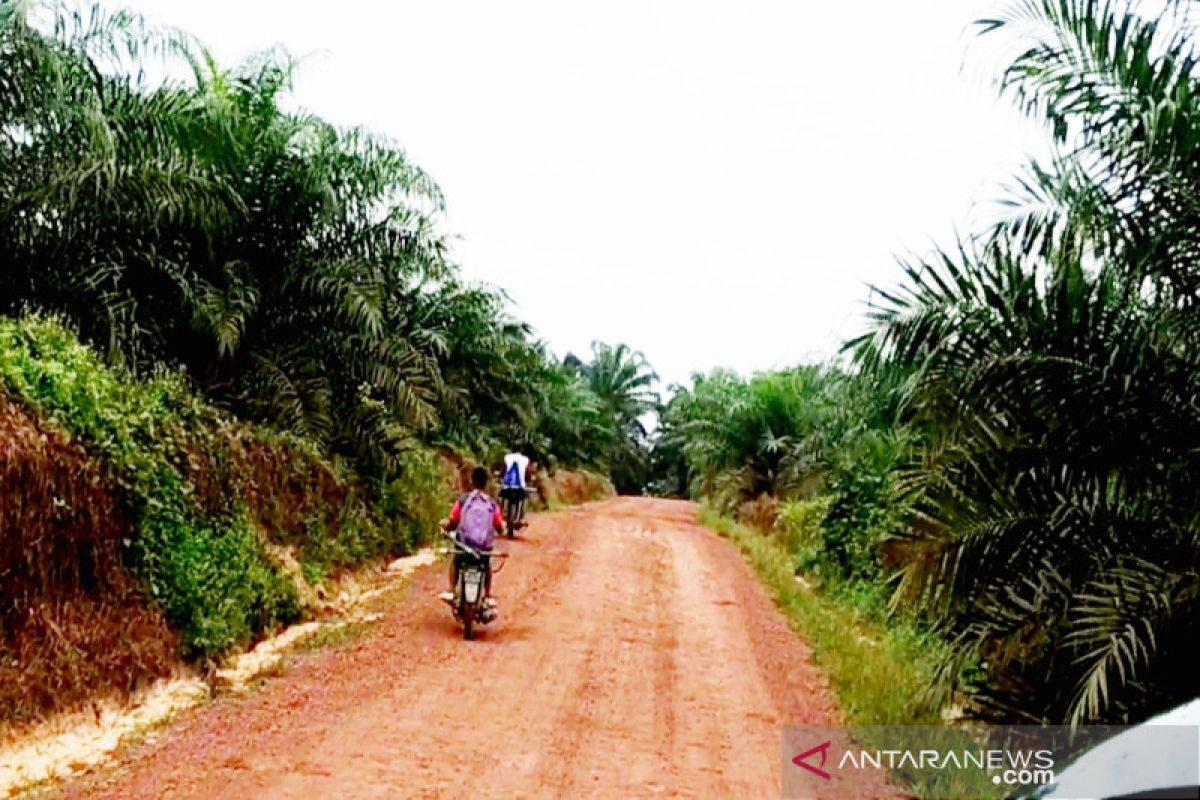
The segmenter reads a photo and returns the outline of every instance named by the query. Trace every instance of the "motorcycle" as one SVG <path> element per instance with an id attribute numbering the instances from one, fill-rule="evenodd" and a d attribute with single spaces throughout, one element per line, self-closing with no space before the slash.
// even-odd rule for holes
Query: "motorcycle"
<path id="1" fill-rule="evenodd" d="M 496 620 L 497 614 L 494 604 L 489 602 L 488 585 L 488 573 L 499 574 L 509 554 L 479 551 L 461 542 L 452 535 L 447 535 L 453 545 L 452 556 L 458 563 L 458 575 L 452 599 L 448 601 L 455 619 L 461 623 L 465 640 L 474 640 L 476 624 L 487 624 Z M 493 569 L 494 560 L 500 565 Z"/>
<path id="2" fill-rule="evenodd" d="M 527 487 L 525 491 L 525 499 L 515 502 L 506 493 L 502 493 L 500 499 L 503 515 L 505 519 L 505 527 L 508 538 L 514 538 L 516 530 L 525 526 L 525 509 L 526 505 L 536 491 L 534 487 Z"/>

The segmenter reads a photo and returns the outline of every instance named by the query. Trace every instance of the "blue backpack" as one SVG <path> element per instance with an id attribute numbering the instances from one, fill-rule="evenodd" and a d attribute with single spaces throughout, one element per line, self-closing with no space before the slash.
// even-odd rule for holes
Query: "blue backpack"
<path id="1" fill-rule="evenodd" d="M 521 488 L 520 467 L 519 463 L 514 461 L 507 469 L 502 478 L 502 485 L 506 488 Z"/>

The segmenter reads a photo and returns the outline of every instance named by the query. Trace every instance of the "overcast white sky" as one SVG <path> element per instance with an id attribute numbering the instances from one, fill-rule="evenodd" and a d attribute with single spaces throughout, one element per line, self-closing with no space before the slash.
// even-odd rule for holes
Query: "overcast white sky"
<path id="1" fill-rule="evenodd" d="M 441 185 L 449 200 L 448 228 L 462 237 L 455 253 L 467 276 L 501 286 L 557 353 L 586 351 L 592 339 L 626 342 L 642 350 L 668 382 L 721 364 L 746 372 L 831 356 L 843 339 L 860 331 L 868 283 L 895 283 L 894 255 L 952 239 L 955 228 L 966 231 L 998 194 L 997 184 L 1042 144 L 1041 132 L 995 95 L 991 82 L 997 62 L 968 30 L 973 19 L 1003 9 L 1009 0 L 885 0 L 806 2 L 799 0 L 621 0 L 585 3 L 556 0 L 347 0 L 317 3 L 277 0 L 127 0 L 124 5 L 199 35 L 226 63 L 276 44 L 309 58 L 299 72 L 296 103 L 338 124 L 361 124 L 395 138 Z"/>

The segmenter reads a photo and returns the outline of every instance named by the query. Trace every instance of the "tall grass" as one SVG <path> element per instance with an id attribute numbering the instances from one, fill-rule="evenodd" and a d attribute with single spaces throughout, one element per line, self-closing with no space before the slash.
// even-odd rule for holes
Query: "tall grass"
<path id="1" fill-rule="evenodd" d="M 81 445 L 42 424 L 0 391 L 0 740 L 8 727 L 25 725 L 63 705 L 77 704 L 98 694 L 110 694 L 168 673 L 177 656 L 177 640 L 160 613 L 144 604 L 137 582 L 123 563 L 121 540 L 129 535 L 129 521 L 109 480 Z"/>

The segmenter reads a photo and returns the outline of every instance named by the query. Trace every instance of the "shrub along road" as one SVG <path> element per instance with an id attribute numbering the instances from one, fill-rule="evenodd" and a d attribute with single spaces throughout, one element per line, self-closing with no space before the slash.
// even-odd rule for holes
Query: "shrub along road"
<path id="1" fill-rule="evenodd" d="M 686 502 L 623 498 L 536 518 L 523 537 L 499 545 L 514 556 L 495 582 L 502 617 L 474 642 L 465 642 L 445 607 L 432 596 L 447 582 L 444 569 L 423 570 L 377 629 L 344 647 L 302 656 L 286 674 L 250 696 L 224 699 L 188 715 L 151 744 L 131 749 L 115 767 L 64 788 L 67 797 L 262 797 L 283 798 L 437 796 L 523 797 L 634 796 L 764 797 L 780 794 L 779 728 L 788 724 L 827 724 L 837 717 L 830 692 L 811 663 L 807 648 L 791 631 L 733 545 L 695 524 L 695 506 Z"/>

